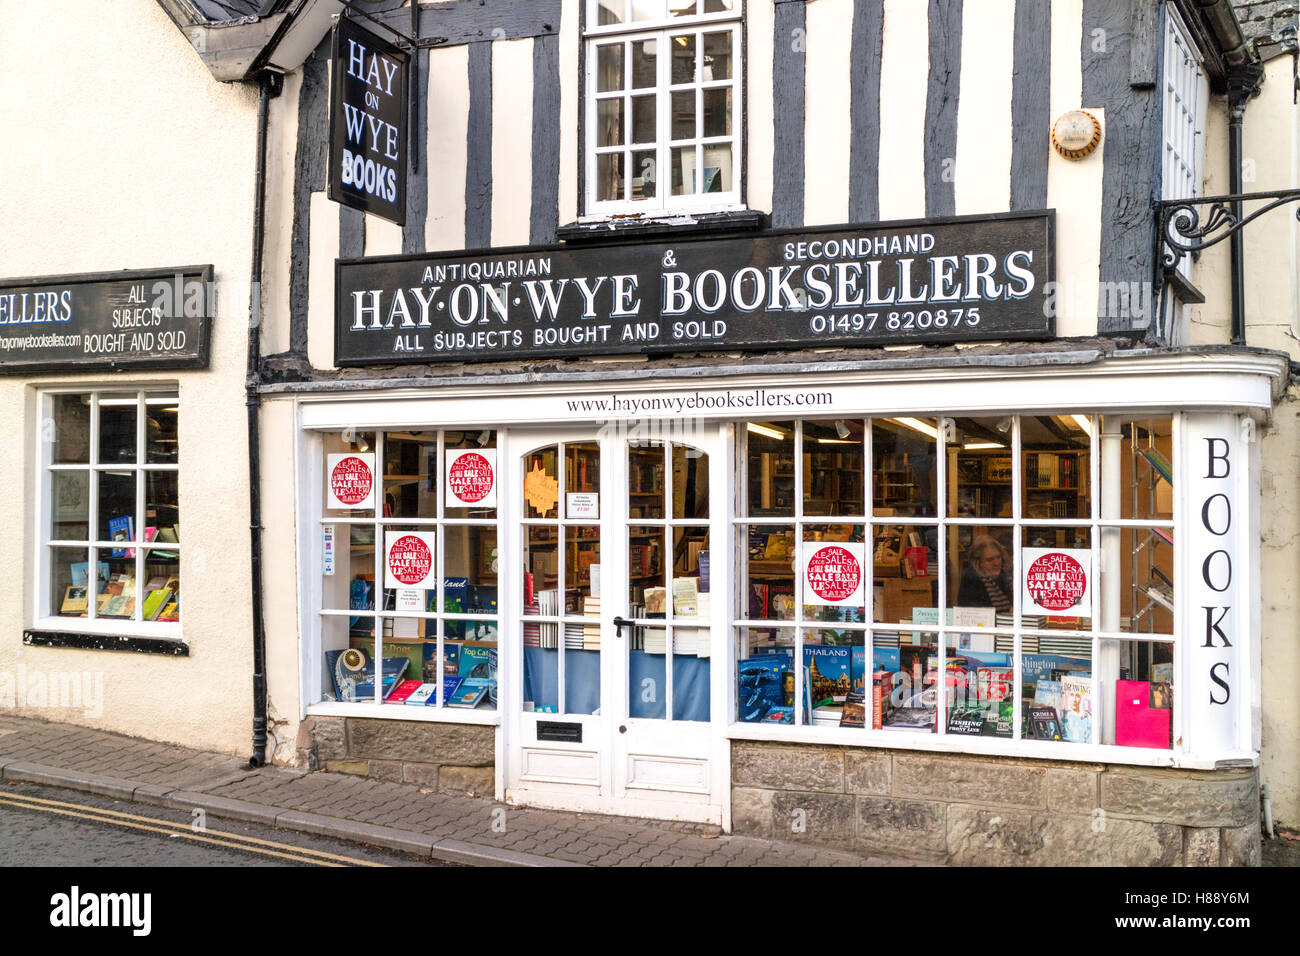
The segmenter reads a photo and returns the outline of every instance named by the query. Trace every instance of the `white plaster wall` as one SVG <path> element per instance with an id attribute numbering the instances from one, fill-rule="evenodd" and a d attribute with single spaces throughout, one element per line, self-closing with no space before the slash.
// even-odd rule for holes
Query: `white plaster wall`
<path id="1" fill-rule="evenodd" d="M 928 82 L 929 61 L 928 14 L 927 5 L 917 0 L 885 0 L 881 78 L 879 188 L 880 217 L 882 221 L 921 218 L 925 216 L 924 159 L 925 92 Z M 919 95 L 899 95 L 899 91 L 921 91 Z"/>
<path id="2" fill-rule="evenodd" d="M 428 140 L 424 154 L 428 167 L 429 196 L 426 229 L 426 248 L 431 251 L 464 249 L 465 243 L 465 197 L 469 103 L 468 66 L 468 45 L 430 50 L 428 86 Z"/>
<path id="3" fill-rule="evenodd" d="M 848 221 L 849 193 L 849 161 L 851 150 L 850 85 L 853 26 L 853 0 L 820 0 L 806 6 L 805 159 L 804 221 L 806 225 L 836 224 Z"/>
<path id="4" fill-rule="evenodd" d="M 748 208 L 772 213 L 774 131 L 774 114 L 772 98 L 774 4 L 767 0 L 752 0 L 746 11 L 747 36 L 745 97 L 748 122 L 745 145 Z"/>
<path id="5" fill-rule="evenodd" d="M 23 595 L 0 603 L 0 672 L 89 672 L 103 674 L 103 714 L 94 718 L 81 709 L 22 709 L 18 713 L 233 753 L 247 753 L 251 732 L 249 577 L 246 418 L 243 404 L 257 99 L 255 87 L 216 83 L 183 36 L 153 0 L 118 0 L 110 16 L 97 0 L 0 1 L 0 129 L 6 130 L 2 167 L 7 188 L 0 240 L 0 273 L 9 277 L 212 263 L 221 289 L 208 371 L 62 375 L 0 378 L 0 442 L 12 452 L 0 459 L 0 497 L 13 504 L 0 545 L 0 565 L 22 571 Z M 21 647 L 19 636 L 32 614 L 33 513 L 36 444 L 35 389 L 36 384 L 118 385 L 143 382 L 179 383 L 183 608 L 183 637 L 192 650 L 189 658 L 128 653 Z"/>
<path id="6" fill-rule="evenodd" d="M 492 49 L 492 167 L 493 189 L 491 241 L 493 246 L 527 245 L 530 237 L 532 172 L 533 39 L 495 42 Z"/>
<path id="7" fill-rule="evenodd" d="M 1227 344 L 1231 340 L 1230 272 L 1229 243 L 1223 242 L 1204 251 L 1193 267 L 1192 280 L 1206 297 L 1206 303 L 1191 306 L 1188 334 L 1188 345 Z M 1207 111 L 1205 156 L 1201 195 L 1221 195 L 1230 193 L 1228 153 L 1228 109 L 1226 96 L 1212 96 Z"/>
<path id="8" fill-rule="evenodd" d="M 1004 212 L 1010 209 L 1012 147 L 1012 100 L 1013 88 L 1015 0 L 965 0 L 963 5 L 962 54 L 955 176 L 955 208 L 958 215 Z"/>
<path id="9" fill-rule="evenodd" d="M 293 763 L 301 703 L 299 690 L 300 670 L 299 572 L 297 540 L 295 448 L 295 403 L 291 398 L 267 399 L 262 406 L 261 484 L 264 555 L 263 566 L 264 619 L 267 637 L 268 724 L 268 756 L 278 763 Z"/>

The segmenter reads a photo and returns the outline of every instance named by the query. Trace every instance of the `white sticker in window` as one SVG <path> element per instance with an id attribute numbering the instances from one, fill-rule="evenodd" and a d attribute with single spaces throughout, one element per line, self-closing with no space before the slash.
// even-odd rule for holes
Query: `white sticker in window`
<path id="1" fill-rule="evenodd" d="M 599 493 L 570 493 L 566 494 L 567 518 L 572 519 L 599 519 Z"/>
<path id="2" fill-rule="evenodd" d="M 446 485 L 448 507 L 466 507 L 487 508 L 496 507 L 496 449 L 480 449 L 476 450 L 448 450 L 447 455 Z"/>
<path id="3" fill-rule="evenodd" d="M 865 543 L 846 543 L 805 544 L 803 582 L 804 604 L 834 606 L 864 606 L 864 581 Z"/>
<path id="4" fill-rule="evenodd" d="M 1060 549 L 1024 548 L 1022 552 L 1022 566 L 1024 570 L 1022 597 L 1024 613 L 1060 617 L 1091 618 L 1091 579 L 1092 551 L 1085 549 Z"/>
<path id="5" fill-rule="evenodd" d="M 327 455 L 328 500 L 327 509 L 369 509 L 374 507 L 374 454 L 345 453 Z"/>
<path id="6" fill-rule="evenodd" d="M 385 588 L 396 589 L 425 589 L 437 586 L 434 575 L 435 533 L 392 531 L 385 531 Z"/>

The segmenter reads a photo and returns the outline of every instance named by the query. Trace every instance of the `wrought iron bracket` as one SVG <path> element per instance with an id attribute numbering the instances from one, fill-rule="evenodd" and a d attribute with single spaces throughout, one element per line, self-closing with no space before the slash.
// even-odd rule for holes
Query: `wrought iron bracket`
<path id="1" fill-rule="evenodd" d="M 1216 196 L 1179 200 L 1158 201 L 1158 235 L 1162 244 L 1164 265 L 1173 268 L 1185 253 L 1198 254 L 1201 250 L 1212 246 L 1243 230 L 1249 223 L 1278 207 L 1291 203 L 1300 203 L 1300 189 Z M 1265 205 L 1245 216 L 1241 211 L 1241 202 L 1267 201 Z M 1209 210 L 1202 223 L 1202 208 L 1208 206 Z M 1300 208 L 1296 215 L 1300 220 Z"/>

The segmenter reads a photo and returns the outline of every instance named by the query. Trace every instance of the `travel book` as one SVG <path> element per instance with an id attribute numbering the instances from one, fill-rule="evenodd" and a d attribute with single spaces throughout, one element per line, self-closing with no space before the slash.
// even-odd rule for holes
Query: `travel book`
<path id="1" fill-rule="evenodd" d="M 109 519 L 110 540 L 116 542 L 129 542 L 134 540 L 134 525 L 132 516 L 120 516 Z M 120 548 L 114 548 L 111 552 L 112 557 L 119 558 L 134 558 L 134 549 Z"/>

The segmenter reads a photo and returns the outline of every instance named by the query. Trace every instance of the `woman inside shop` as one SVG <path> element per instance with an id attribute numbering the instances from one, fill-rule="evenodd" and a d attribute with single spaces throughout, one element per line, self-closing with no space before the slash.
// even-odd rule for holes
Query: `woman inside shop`
<path id="1" fill-rule="evenodd" d="M 976 538 L 971 547 L 967 564 L 961 574 L 957 603 L 962 606 L 981 607 L 993 606 L 998 613 L 1010 613 L 1013 604 L 1011 574 L 1011 563 L 1001 544 L 994 538 L 986 535 Z"/>

